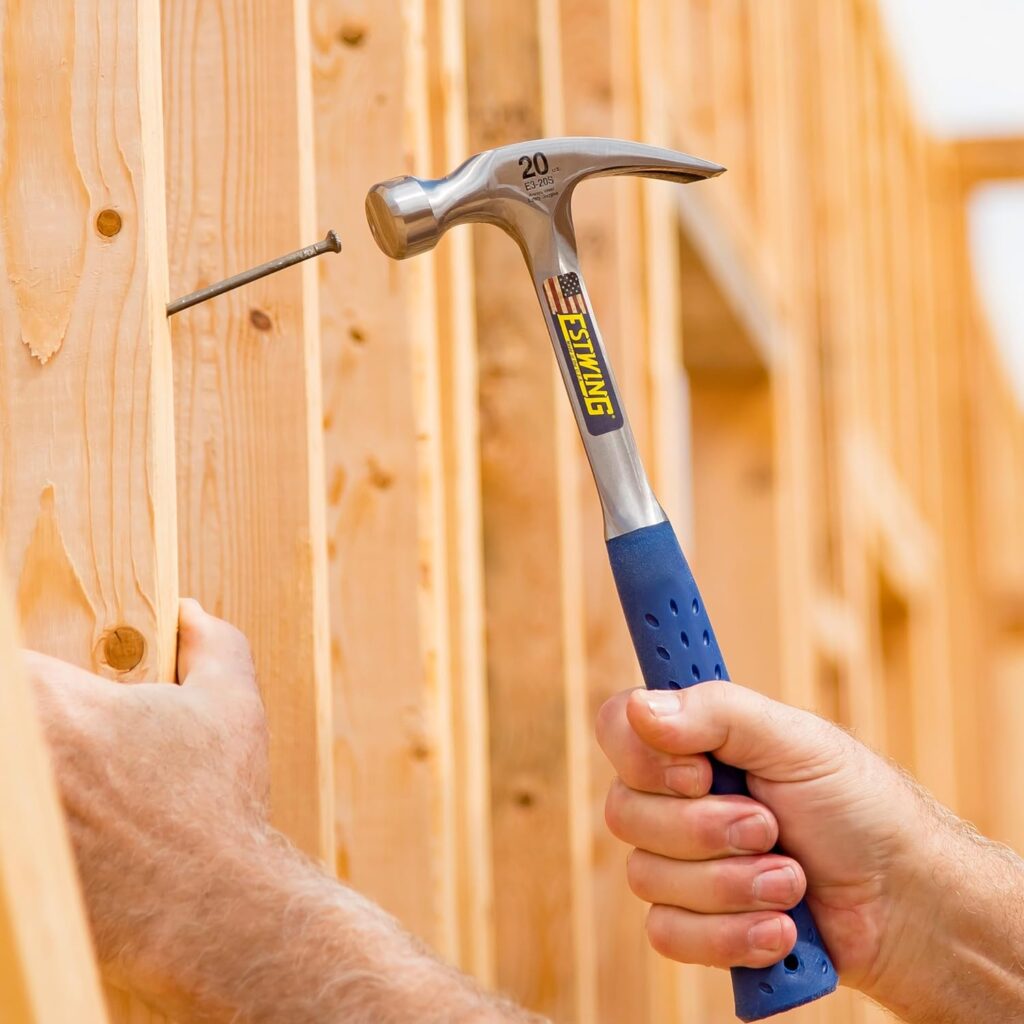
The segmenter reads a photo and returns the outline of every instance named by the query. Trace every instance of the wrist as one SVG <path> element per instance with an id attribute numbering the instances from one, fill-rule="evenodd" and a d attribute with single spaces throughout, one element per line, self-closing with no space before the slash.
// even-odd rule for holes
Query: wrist
<path id="1" fill-rule="evenodd" d="M 928 799 L 915 835 L 909 835 L 903 870 L 894 874 L 891 886 L 891 911 L 880 968 L 862 990 L 907 1022 L 958 1024 L 980 1020 L 1017 1020 L 1024 1005 L 1024 987 L 1018 966 L 1024 957 L 1024 896 L 1024 863 L 1006 848 L 985 840 L 944 808 Z"/>

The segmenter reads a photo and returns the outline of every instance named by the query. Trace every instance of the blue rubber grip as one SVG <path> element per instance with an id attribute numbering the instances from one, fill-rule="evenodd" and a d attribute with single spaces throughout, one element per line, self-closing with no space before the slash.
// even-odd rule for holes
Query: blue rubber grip
<path id="1" fill-rule="evenodd" d="M 669 522 L 637 530 L 607 542 L 612 570 L 646 686 L 650 689 L 680 689 L 708 680 L 730 678 L 699 590 Z M 813 1001 L 834 991 L 839 980 L 805 901 L 788 912 L 797 925 L 797 946 L 784 960 L 768 968 L 732 968 L 732 981 L 737 1016 L 743 1021 L 757 1021 Z M 745 772 L 712 759 L 713 774 L 712 793 L 747 795 Z"/>

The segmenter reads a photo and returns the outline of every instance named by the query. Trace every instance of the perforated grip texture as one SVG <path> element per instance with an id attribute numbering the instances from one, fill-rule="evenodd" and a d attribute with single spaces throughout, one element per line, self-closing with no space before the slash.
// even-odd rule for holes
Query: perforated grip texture
<path id="1" fill-rule="evenodd" d="M 650 689 L 681 689 L 710 679 L 729 679 L 723 657 L 694 578 L 683 555 L 671 524 L 664 522 L 612 539 L 607 545 L 613 574 L 646 686 Z M 778 964 L 762 969 L 734 968 L 731 973 L 737 1017 L 744 1021 L 757 1021 L 810 1002 L 835 990 L 838 978 L 805 902 L 788 912 L 797 926 L 798 940 L 793 952 Z M 712 759 L 713 774 L 712 793 L 747 794 L 744 772 Z"/>

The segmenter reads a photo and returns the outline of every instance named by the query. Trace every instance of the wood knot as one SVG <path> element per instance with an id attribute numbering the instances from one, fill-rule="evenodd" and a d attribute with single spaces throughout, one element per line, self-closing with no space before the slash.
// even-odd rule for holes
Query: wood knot
<path id="1" fill-rule="evenodd" d="M 366 340 L 365 332 L 359 326 L 351 326 L 348 332 L 350 339 L 357 344 L 363 344 Z"/>
<path id="2" fill-rule="evenodd" d="M 112 237 L 117 235 L 121 231 L 123 223 L 120 214 L 115 210 L 107 208 L 101 211 L 96 218 L 96 229 L 103 237 Z"/>
<path id="3" fill-rule="evenodd" d="M 146 641 L 142 634 L 136 629 L 126 626 L 119 626 L 104 635 L 102 647 L 104 660 L 110 667 L 119 672 L 127 672 L 137 667 L 142 661 L 146 651 Z"/>
<path id="4" fill-rule="evenodd" d="M 521 808 L 528 809 L 533 807 L 536 803 L 536 796 L 531 790 L 524 788 L 517 788 L 512 795 L 512 800 L 515 805 Z"/>
<path id="5" fill-rule="evenodd" d="M 370 458 L 367 463 L 370 481 L 373 486 L 381 490 L 387 490 L 391 488 L 394 482 L 394 475 L 381 466 L 375 459 Z"/>
<path id="6" fill-rule="evenodd" d="M 266 332 L 271 330 L 273 326 L 272 318 L 263 310 L 256 308 L 251 308 L 249 316 L 250 322 L 255 329 L 259 331 Z"/>
<path id="7" fill-rule="evenodd" d="M 337 34 L 337 39 L 343 44 L 350 47 L 356 47 L 360 46 L 365 42 L 367 31 L 365 26 L 352 22 L 347 22 L 342 25 Z"/>

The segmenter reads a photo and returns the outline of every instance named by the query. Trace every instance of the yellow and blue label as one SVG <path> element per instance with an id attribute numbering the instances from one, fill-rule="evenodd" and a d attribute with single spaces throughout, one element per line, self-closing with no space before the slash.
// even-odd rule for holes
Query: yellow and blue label
<path id="1" fill-rule="evenodd" d="M 572 375 L 576 393 L 588 431 L 593 435 L 600 435 L 622 428 L 623 422 L 620 404 L 609 374 L 606 361 L 597 340 L 594 325 L 578 275 L 571 273 L 547 279 L 544 288 L 550 312 L 556 327 L 556 333 Z"/>

